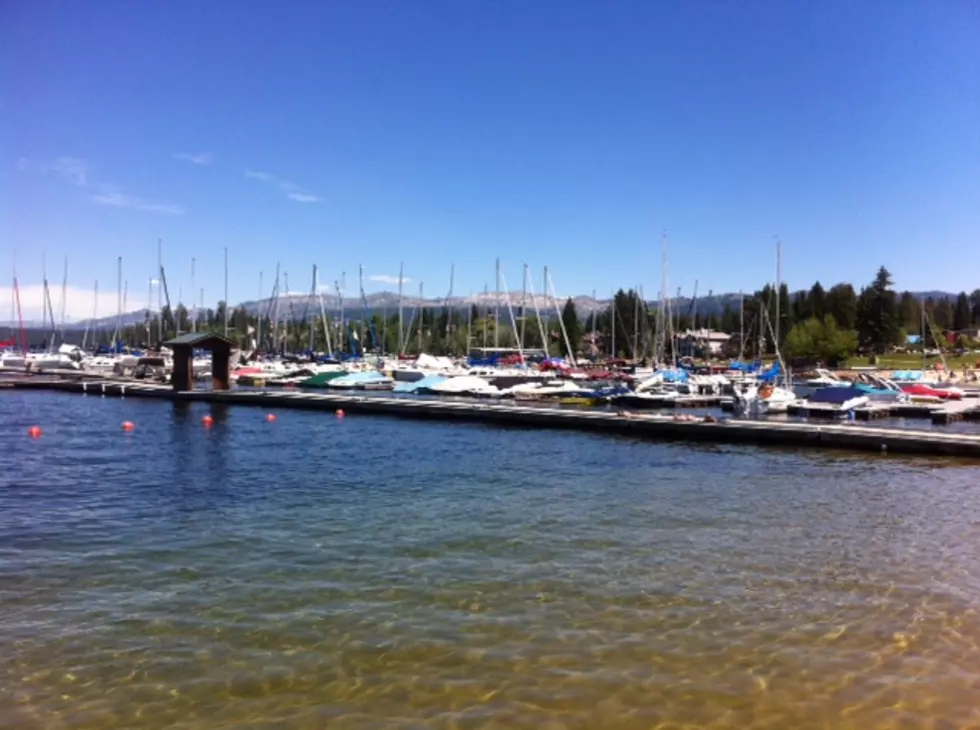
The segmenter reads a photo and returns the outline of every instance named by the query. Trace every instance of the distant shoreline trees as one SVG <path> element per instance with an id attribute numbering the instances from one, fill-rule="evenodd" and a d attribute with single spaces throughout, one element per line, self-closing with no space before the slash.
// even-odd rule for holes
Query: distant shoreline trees
<path id="1" fill-rule="evenodd" d="M 769 285 L 742 298 L 742 307 L 728 299 L 724 307 L 705 307 L 702 300 L 672 300 L 664 311 L 658 303 L 644 301 L 637 289 L 618 290 L 604 310 L 584 313 L 570 297 L 558 316 L 553 306 L 540 307 L 541 325 L 533 308 L 513 306 L 514 323 L 507 308 L 501 305 L 496 318 L 492 306 L 474 304 L 461 308 L 431 306 L 404 308 L 400 337 L 398 315 L 393 310 L 368 312 L 359 308 L 348 311 L 342 324 L 337 310 L 326 312 L 333 350 L 344 352 L 367 350 L 412 354 L 421 350 L 434 354 L 464 354 L 474 347 L 517 347 L 519 340 L 526 349 L 547 348 L 551 355 L 567 354 L 561 327 L 562 322 L 576 355 L 584 356 L 594 350 L 599 355 L 651 360 L 656 350 L 667 348 L 662 332 L 668 321 L 671 332 L 714 330 L 734 335 L 726 355 L 750 357 L 776 352 L 773 336 L 778 328 L 781 350 L 787 357 L 832 363 L 856 352 L 879 354 L 906 343 L 908 334 L 922 335 L 924 318 L 928 345 L 933 348 L 946 331 L 965 332 L 980 330 L 980 289 L 950 297 L 920 299 L 909 292 L 894 292 L 891 274 L 882 266 L 869 284 L 857 290 L 851 283 L 838 283 L 828 288 L 818 280 L 807 290 L 791 292 L 784 283 L 777 292 Z M 257 334 L 259 348 L 303 352 L 312 344 L 317 351 L 327 350 L 322 318 L 315 307 L 283 311 L 277 328 L 266 315 L 251 314 L 241 305 L 229 311 L 229 335 L 246 348 Z M 124 327 L 120 339 L 133 347 L 158 342 L 157 314 L 147 312 L 147 319 Z M 191 328 L 191 315 L 179 302 L 173 311 L 165 306 L 161 314 L 164 340 Z M 224 301 L 212 309 L 197 310 L 197 330 L 224 332 Z M 89 335 L 88 343 L 109 343 L 114 332 L 111 325 Z M 51 332 L 30 331 L 30 341 L 35 345 L 48 341 Z M 81 342 L 81 331 L 64 333 L 68 341 Z M 775 328 L 777 295 L 779 300 L 779 326 Z M 972 344 L 967 336 L 959 345 Z"/>

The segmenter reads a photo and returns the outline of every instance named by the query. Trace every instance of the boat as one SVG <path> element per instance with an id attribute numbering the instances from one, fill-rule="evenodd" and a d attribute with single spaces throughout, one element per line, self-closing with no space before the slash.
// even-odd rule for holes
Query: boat
<path id="1" fill-rule="evenodd" d="M 26 368 L 33 370 L 76 369 L 80 367 L 78 360 L 67 354 L 60 352 L 48 352 L 44 353 L 29 353 L 26 358 Z"/>
<path id="2" fill-rule="evenodd" d="M 852 386 L 859 390 L 873 402 L 902 403 L 907 403 L 911 401 L 909 394 L 904 393 L 893 381 L 862 371 Z"/>
<path id="3" fill-rule="evenodd" d="M 833 414 L 845 415 L 853 409 L 868 405 L 871 400 L 859 388 L 851 387 L 829 386 L 817 390 L 810 394 L 805 401 L 806 407 L 815 409 Z"/>
<path id="4" fill-rule="evenodd" d="M 430 374 L 419 380 L 396 382 L 392 390 L 393 393 L 412 394 L 425 394 L 430 392 L 433 387 L 447 380 L 447 376 L 439 374 Z"/>
<path id="5" fill-rule="evenodd" d="M 940 402 L 950 400 L 958 400 L 963 398 L 964 391 L 958 388 L 943 388 L 937 387 L 924 383 L 906 383 L 899 386 L 902 391 L 907 394 L 913 402 Z"/>
<path id="6" fill-rule="evenodd" d="M 394 380 L 380 371 L 369 371 L 350 373 L 330 380 L 326 383 L 326 387 L 336 389 L 377 390 L 390 390 L 394 384 Z"/>
<path id="7" fill-rule="evenodd" d="M 429 389 L 431 393 L 439 395 L 471 396 L 478 397 L 499 397 L 501 393 L 500 389 L 480 377 L 469 375 L 448 378 L 443 382 L 437 384 Z"/>
<path id="8" fill-rule="evenodd" d="M 521 399 L 539 399 L 565 395 L 565 396 L 590 394 L 591 390 L 580 386 L 570 381 L 560 380 L 556 381 L 533 382 L 521 383 L 501 390 L 501 395 L 505 397 L 513 397 Z"/>
<path id="9" fill-rule="evenodd" d="M 850 387 L 852 383 L 841 378 L 828 369 L 818 368 L 815 371 L 815 376 L 805 381 L 805 386 L 814 388 L 835 387 Z"/>
<path id="10" fill-rule="evenodd" d="M 798 396 L 790 388 L 778 385 L 778 380 L 782 371 L 781 360 L 777 360 L 769 369 L 759 375 L 757 383 L 743 382 L 734 389 L 734 401 L 736 413 L 756 417 L 787 412 L 790 406 L 798 401 Z"/>
<path id="11" fill-rule="evenodd" d="M 0 353 L 0 368 L 15 369 L 22 369 L 26 367 L 26 359 L 22 354 L 12 351 L 4 351 Z"/>
<path id="12" fill-rule="evenodd" d="M 750 415 L 754 417 L 773 414 L 786 413 L 790 406 L 799 400 L 797 396 L 792 390 L 785 387 L 774 385 L 768 382 L 763 382 L 759 384 L 745 384 L 742 389 L 736 389 L 734 395 L 736 411 L 743 415 Z"/>
<path id="13" fill-rule="evenodd" d="M 422 352 L 413 363 L 397 365 L 391 369 L 391 375 L 396 382 L 412 382 L 421 380 L 432 374 L 453 375 L 465 374 L 465 370 L 457 366 L 453 360 L 447 357 L 435 357 Z"/>
<path id="14" fill-rule="evenodd" d="M 331 381 L 349 374 L 340 368 L 336 370 L 319 372 L 314 374 L 298 383 L 298 387 L 303 388 L 326 388 Z"/>
<path id="15" fill-rule="evenodd" d="M 656 388 L 648 388 L 642 391 L 631 392 L 615 396 L 611 400 L 614 404 L 637 409 L 649 409 L 670 407 L 684 395 L 677 390 L 669 386 L 660 386 Z"/>

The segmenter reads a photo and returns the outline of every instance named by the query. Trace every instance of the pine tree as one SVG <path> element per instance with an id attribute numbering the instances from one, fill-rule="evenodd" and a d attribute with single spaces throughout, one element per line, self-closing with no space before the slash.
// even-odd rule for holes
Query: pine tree
<path id="1" fill-rule="evenodd" d="M 567 347 L 562 342 L 562 349 L 566 355 L 573 355 L 578 350 L 582 336 L 582 325 L 579 319 L 576 307 L 572 299 L 568 298 L 562 311 L 561 320 L 573 351 L 567 353 Z"/>
<path id="2" fill-rule="evenodd" d="M 862 291 L 858 301 L 858 326 L 859 340 L 862 345 L 879 354 L 884 353 L 889 347 L 899 343 L 900 337 L 900 329 L 895 294 L 891 287 L 892 282 L 890 273 L 882 265 L 871 285 Z"/>
<path id="3" fill-rule="evenodd" d="M 832 316 L 841 328 L 851 330 L 856 329 L 857 319 L 857 296 L 852 285 L 842 283 L 834 286 L 826 293 L 825 304 L 825 313 Z M 814 314 L 816 317 L 816 310 L 814 306 Z"/>
<path id="4" fill-rule="evenodd" d="M 809 303 L 810 315 L 822 320 L 827 313 L 826 293 L 818 280 L 811 289 L 807 298 Z"/>
<path id="5" fill-rule="evenodd" d="M 954 312 L 952 304 L 947 297 L 943 297 L 936 305 L 932 314 L 932 318 L 935 326 L 945 331 L 953 328 L 954 324 Z"/>
<path id="6" fill-rule="evenodd" d="M 898 318 L 900 326 L 908 332 L 919 332 L 921 328 L 921 308 L 919 303 L 910 292 L 904 291 L 901 295 L 898 305 Z"/>
<path id="7" fill-rule="evenodd" d="M 970 327 L 972 316 L 969 299 L 965 292 L 960 292 L 957 298 L 953 319 L 953 329 L 959 331 L 965 330 Z"/>

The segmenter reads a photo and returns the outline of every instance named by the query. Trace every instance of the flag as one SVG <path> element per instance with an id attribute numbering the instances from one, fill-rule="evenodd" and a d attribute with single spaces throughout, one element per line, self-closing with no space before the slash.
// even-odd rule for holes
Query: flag
<path id="1" fill-rule="evenodd" d="M 15 341 L 13 340 L 2 340 L 4 341 L 0 341 L 0 348 L 9 347 L 15 347 L 16 345 Z"/>

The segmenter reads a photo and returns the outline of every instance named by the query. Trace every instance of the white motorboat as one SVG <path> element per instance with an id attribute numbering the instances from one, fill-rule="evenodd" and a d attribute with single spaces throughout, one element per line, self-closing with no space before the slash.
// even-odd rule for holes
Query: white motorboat
<path id="1" fill-rule="evenodd" d="M 69 355 L 59 352 L 52 353 L 29 353 L 26 358 L 26 367 L 32 370 L 79 369 L 79 362 Z"/>
<path id="2" fill-rule="evenodd" d="M 805 381 L 805 386 L 813 388 L 836 387 L 850 387 L 852 383 L 839 377 L 833 372 L 829 370 L 821 368 L 815 369 L 816 376 Z"/>
<path id="3" fill-rule="evenodd" d="M 501 395 L 505 397 L 509 396 L 517 398 L 535 399 L 562 396 L 580 395 L 592 392 L 571 381 L 565 380 L 558 380 L 541 383 L 531 382 L 518 384 L 501 391 Z"/>
<path id="4" fill-rule="evenodd" d="M 0 368 L 15 369 L 22 369 L 26 367 L 27 360 L 22 354 L 11 351 L 6 351 L 4 352 L 0 352 Z"/>
<path id="5" fill-rule="evenodd" d="M 791 389 L 764 383 L 747 385 L 740 389 L 736 388 L 734 395 L 735 408 L 737 413 L 754 417 L 787 412 L 789 406 L 798 400 L 797 396 Z"/>
<path id="6" fill-rule="evenodd" d="M 486 397 L 499 397 L 501 393 L 500 389 L 492 385 L 484 379 L 476 376 L 466 375 L 450 378 L 431 387 L 430 392 L 440 395 L 446 395 Z"/>

